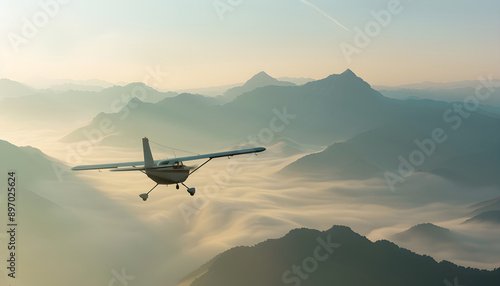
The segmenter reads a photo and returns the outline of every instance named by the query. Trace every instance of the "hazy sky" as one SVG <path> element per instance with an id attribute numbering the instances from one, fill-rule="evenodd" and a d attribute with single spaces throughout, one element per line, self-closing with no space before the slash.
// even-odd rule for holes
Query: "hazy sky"
<path id="1" fill-rule="evenodd" d="M 500 78 L 500 2 L 496 0 L 469 1 L 463 0 L 423 0 L 419 1 L 369 0 L 334 1 L 330 0 L 195 0 L 129 1 L 61 0 L 62 4 L 55 0 L 25 1 L 0 0 L 0 76 L 25 82 L 38 77 L 53 79 L 66 78 L 81 80 L 96 78 L 114 82 L 144 81 L 145 76 L 151 86 L 156 82 L 148 69 L 160 69 L 163 74 L 158 87 L 168 89 L 211 86 L 245 81 L 254 74 L 263 70 L 275 77 L 287 76 L 321 78 L 350 68 L 370 83 L 390 85 L 428 81 L 448 81 L 476 79 L 478 75 L 493 73 L 494 77 Z M 368 24 L 369 42 L 355 44 L 356 27 L 364 31 Z M 384 23 L 376 24 L 373 13 L 388 9 L 392 5 L 392 12 L 383 13 Z M 342 52 L 342 44 L 352 52 L 350 61 Z M 39 3 L 53 3 L 44 9 Z M 391 15 L 389 20 L 384 16 Z"/>

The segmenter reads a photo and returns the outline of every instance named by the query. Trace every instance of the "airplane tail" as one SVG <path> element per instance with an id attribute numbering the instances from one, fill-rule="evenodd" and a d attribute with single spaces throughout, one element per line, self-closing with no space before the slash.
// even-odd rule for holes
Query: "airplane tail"
<path id="1" fill-rule="evenodd" d="M 141 140 L 143 140 L 143 146 L 144 160 L 146 170 L 148 168 L 154 167 L 155 164 L 154 161 L 151 151 L 148 138 L 145 137 Z"/>

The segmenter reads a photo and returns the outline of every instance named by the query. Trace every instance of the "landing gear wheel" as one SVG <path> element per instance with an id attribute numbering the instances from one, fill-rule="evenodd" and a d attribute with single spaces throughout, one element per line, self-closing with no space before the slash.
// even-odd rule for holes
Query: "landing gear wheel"
<path id="1" fill-rule="evenodd" d="M 178 190 L 180 188 L 178 184 L 177 183 L 176 188 Z"/>
<path id="2" fill-rule="evenodd" d="M 146 193 L 138 195 L 144 200 L 142 201 L 146 201 L 147 200 L 149 195 Z"/>
<path id="3" fill-rule="evenodd" d="M 187 190 L 190 195 L 193 196 L 194 196 L 195 192 L 195 188 L 188 188 L 188 190 Z"/>
<path id="4" fill-rule="evenodd" d="M 142 201 L 146 201 L 148 199 L 149 193 L 153 191 L 159 184 L 157 183 L 155 186 L 146 193 L 140 194 L 139 196 L 144 200 Z"/>

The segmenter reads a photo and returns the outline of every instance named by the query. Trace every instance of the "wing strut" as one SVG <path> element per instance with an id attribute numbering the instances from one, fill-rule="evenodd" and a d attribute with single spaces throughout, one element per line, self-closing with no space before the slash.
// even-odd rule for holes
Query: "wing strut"
<path id="1" fill-rule="evenodd" d="M 209 159 L 199 166 L 189 173 L 190 176 L 192 174 L 199 169 L 213 159 L 211 158 L 209 158 Z"/>

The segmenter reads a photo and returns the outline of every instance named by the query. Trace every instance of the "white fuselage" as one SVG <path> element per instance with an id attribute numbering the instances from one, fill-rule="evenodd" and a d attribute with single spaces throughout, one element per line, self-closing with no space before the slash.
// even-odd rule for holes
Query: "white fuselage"
<path id="1" fill-rule="evenodd" d="M 167 166 L 160 168 L 146 169 L 147 176 L 157 183 L 160 184 L 176 184 L 184 182 L 188 177 L 190 172 L 190 168 L 186 166 L 182 165 L 180 166 Z"/>

